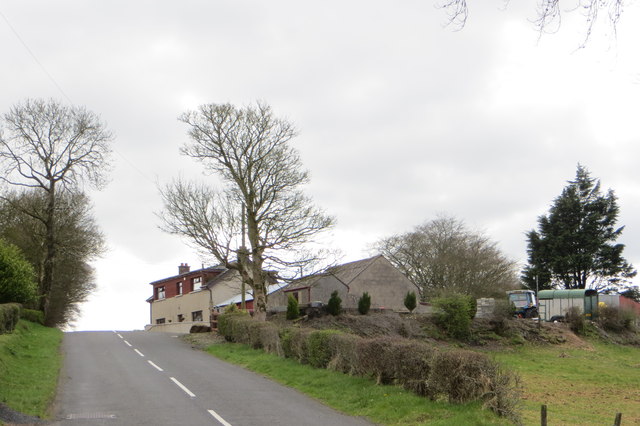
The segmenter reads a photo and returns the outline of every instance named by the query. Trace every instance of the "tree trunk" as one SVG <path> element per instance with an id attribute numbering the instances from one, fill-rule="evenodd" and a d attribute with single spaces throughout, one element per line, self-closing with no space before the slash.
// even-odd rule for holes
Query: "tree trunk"
<path id="1" fill-rule="evenodd" d="M 56 254 L 55 239 L 55 185 L 52 181 L 48 194 L 48 200 L 46 210 L 46 217 L 45 254 L 41 292 L 40 309 L 44 312 L 45 320 L 45 325 L 50 326 L 55 325 L 55 321 L 49 316 L 49 306 L 54 273 L 54 263 Z"/>

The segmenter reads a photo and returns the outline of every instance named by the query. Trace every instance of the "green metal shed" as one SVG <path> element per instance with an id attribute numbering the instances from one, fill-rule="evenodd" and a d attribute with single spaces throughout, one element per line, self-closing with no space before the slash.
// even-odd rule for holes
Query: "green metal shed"
<path id="1" fill-rule="evenodd" d="M 538 292 L 538 296 L 540 309 L 539 309 L 542 319 L 549 320 L 555 316 L 564 316 L 569 308 L 574 306 L 578 307 L 585 317 L 589 318 L 593 318 L 597 316 L 598 299 L 598 294 L 596 290 L 590 289 L 577 289 L 575 290 L 542 290 Z"/>

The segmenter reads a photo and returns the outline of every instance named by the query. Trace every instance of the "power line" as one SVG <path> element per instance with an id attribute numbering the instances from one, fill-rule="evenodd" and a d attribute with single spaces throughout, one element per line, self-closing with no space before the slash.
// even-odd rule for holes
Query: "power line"
<path id="1" fill-rule="evenodd" d="M 5 14 L 0 11 L 0 15 L 6 23 L 9 28 L 21 44 L 44 73 L 62 95 L 72 106 L 73 102 L 51 74 L 39 60 L 20 35 L 11 24 Z M 144 178 L 153 184 L 155 182 L 137 167 L 136 167 L 134 163 L 127 158 L 120 152 L 114 148 L 111 149 L 118 155 L 133 169 Z"/>

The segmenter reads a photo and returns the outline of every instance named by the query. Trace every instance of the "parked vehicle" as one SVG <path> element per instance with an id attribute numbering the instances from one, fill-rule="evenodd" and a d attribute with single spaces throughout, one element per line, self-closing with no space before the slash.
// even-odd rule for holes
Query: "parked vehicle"
<path id="1" fill-rule="evenodd" d="M 519 318 L 538 318 L 538 307 L 535 292 L 530 290 L 514 290 L 506 292 L 509 300 L 515 307 L 515 315 Z"/>
<path id="2" fill-rule="evenodd" d="M 541 290 L 538 294 L 541 318 L 546 321 L 562 320 L 570 308 L 575 307 L 588 319 L 594 319 L 597 315 L 599 296 L 597 291 L 592 289 L 575 289 L 571 290 Z"/>

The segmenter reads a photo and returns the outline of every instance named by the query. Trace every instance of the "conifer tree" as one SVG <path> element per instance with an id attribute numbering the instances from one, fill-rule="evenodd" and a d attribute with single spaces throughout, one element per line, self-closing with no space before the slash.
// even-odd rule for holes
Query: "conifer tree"
<path id="1" fill-rule="evenodd" d="M 616 227 L 619 211 L 616 195 L 609 189 L 606 194 L 601 194 L 600 181 L 592 177 L 585 167 L 578 165 L 575 180 L 569 182 L 560 195 L 554 201 L 547 214 L 538 218 L 538 230 L 532 230 L 527 233 L 528 245 L 528 263 L 523 271 L 522 279 L 529 288 L 536 289 L 536 281 L 539 289 L 603 289 L 625 287 L 629 279 L 636 275 L 636 270 L 622 256 L 624 245 L 616 242 L 622 233 L 624 226 Z"/>

